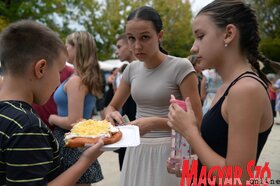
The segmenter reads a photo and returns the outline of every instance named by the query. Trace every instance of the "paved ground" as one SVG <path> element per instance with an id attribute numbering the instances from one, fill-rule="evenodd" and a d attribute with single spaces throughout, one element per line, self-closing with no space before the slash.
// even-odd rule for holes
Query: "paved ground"
<path id="1" fill-rule="evenodd" d="M 263 150 L 259 160 L 258 165 L 259 165 L 263 166 L 265 162 L 269 162 L 269 166 L 271 170 L 272 174 L 272 179 L 276 182 L 277 179 L 280 183 L 280 125 L 274 125 L 271 133 Z M 104 180 L 98 183 L 93 185 L 94 186 L 117 186 L 119 185 L 120 175 L 118 161 L 118 157 L 116 153 L 112 152 L 106 152 L 99 158 L 100 164 L 101 164 L 104 176 Z"/>
<path id="2" fill-rule="evenodd" d="M 92 185 L 95 186 L 118 186 L 119 184 L 120 179 L 120 175 L 118 159 L 118 154 L 113 152 L 107 151 L 108 152 L 104 152 L 98 159 L 101 166 L 104 178 L 101 182 Z"/>
<path id="3" fill-rule="evenodd" d="M 280 182 L 280 125 L 274 125 L 267 141 L 266 145 L 265 145 L 263 150 L 259 159 L 258 165 L 259 165 L 263 166 L 265 162 L 269 162 L 269 166 L 271 170 L 272 175 L 272 179 L 277 180 Z"/>

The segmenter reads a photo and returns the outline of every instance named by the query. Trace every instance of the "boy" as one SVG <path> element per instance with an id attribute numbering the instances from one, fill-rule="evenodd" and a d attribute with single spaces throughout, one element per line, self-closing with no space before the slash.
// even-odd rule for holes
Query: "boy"
<path id="1" fill-rule="evenodd" d="M 63 43 L 56 34 L 47 27 L 32 21 L 24 20 L 12 24 L 1 33 L 0 42 L 0 60 L 4 75 L 4 80 L 0 92 L 0 143 L 1 147 L 0 156 L 0 185 L 74 185 L 77 180 L 93 161 L 101 154 L 99 150 L 102 145 L 102 141 L 85 151 L 77 163 L 59 176 L 60 172 L 60 164 L 59 147 L 56 140 L 45 124 L 40 120 L 31 107 L 32 103 L 43 104 L 46 102 L 60 82 L 59 72 L 65 65 L 67 52 Z"/>

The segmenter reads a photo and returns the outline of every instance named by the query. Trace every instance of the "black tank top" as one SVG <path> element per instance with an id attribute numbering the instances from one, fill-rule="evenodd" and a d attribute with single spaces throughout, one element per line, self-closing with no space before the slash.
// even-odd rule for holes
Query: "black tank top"
<path id="1" fill-rule="evenodd" d="M 243 73 L 234 80 L 228 87 L 223 95 L 218 101 L 204 116 L 202 121 L 201 130 L 201 134 L 203 138 L 206 142 L 214 151 L 220 155 L 225 158 L 227 154 L 228 132 L 228 125 L 226 121 L 224 119 L 222 115 L 221 110 L 222 104 L 230 89 L 237 81 L 245 77 L 249 77 L 254 79 L 261 83 L 267 91 L 267 86 L 258 77 L 255 73 L 251 72 L 248 71 Z M 271 130 L 272 126 L 270 128 L 263 132 L 259 133 L 258 139 L 257 154 L 256 161 L 259 157 L 264 145 Z"/>

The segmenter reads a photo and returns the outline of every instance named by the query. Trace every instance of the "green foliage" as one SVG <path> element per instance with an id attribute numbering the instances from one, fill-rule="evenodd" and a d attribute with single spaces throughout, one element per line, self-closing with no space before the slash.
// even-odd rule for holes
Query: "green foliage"
<path id="1" fill-rule="evenodd" d="M 4 28 L 5 28 L 9 23 L 5 17 L 1 16 L 0 17 L 0 33 L 3 29 Z"/>
<path id="2" fill-rule="evenodd" d="M 162 41 L 162 46 L 172 55 L 183 57 L 188 55 L 193 41 L 191 31 L 191 16 L 190 5 L 188 1 L 176 0 L 101 0 L 51 0 L 0 0 L 0 31 L 10 23 L 22 19 L 29 19 L 41 22 L 49 26 L 50 28 L 59 33 L 62 39 L 72 32 L 79 30 L 86 30 L 93 34 L 96 40 L 98 51 L 99 60 L 105 60 L 114 56 L 115 46 L 117 36 L 124 33 L 125 27 L 126 19 L 130 12 L 134 9 L 144 5 L 149 5 L 157 9 L 162 17 L 164 28 L 164 36 Z"/>
<path id="3" fill-rule="evenodd" d="M 271 38 L 267 38 L 262 41 L 260 45 L 260 49 L 264 55 L 268 57 L 270 59 L 275 61 L 279 61 L 280 63 L 280 57 L 279 53 L 280 49 L 280 38 L 276 38 L 272 39 Z"/>
<path id="4" fill-rule="evenodd" d="M 53 21 L 54 17 L 54 12 L 58 15 L 63 15 L 65 12 L 65 5 L 63 1 L 57 0 L 47 1 L 49 0 L 28 0 L 30 1 L 22 0 L 5 0 L 7 1 L 2 0 L 1 2 L 0 0 L 0 16 L 4 17 L 7 21 L 9 23 L 22 19 L 29 19 L 38 21 L 46 24 L 51 28 L 56 31 L 61 31 L 61 30 L 60 26 Z"/>
<path id="5" fill-rule="evenodd" d="M 279 61 L 280 63 L 280 53 L 279 55 L 280 47 L 280 21 L 279 17 L 280 13 L 280 1 L 278 0 L 248 0 L 248 1 L 252 6 L 255 9 L 259 25 L 259 29 L 260 35 L 262 39 L 260 43 L 259 49 L 265 56 L 274 61 Z M 262 70 L 267 73 L 270 72 L 276 72 L 273 67 L 265 66 L 266 67 Z M 278 69 L 279 67 L 275 68 Z"/>
<path id="6" fill-rule="evenodd" d="M 278 0 L 248 0 L 256 11 L 257 16 L 259 24 L 260 32 L 261 36 L 264 37 L 268 37 L 273 38 L 280 37 L 280 21 L 279 17 L 280 13 L 280 1 Z"/>
<path id="7" fill-rule="evenodd" d="M 191 53 L 189 52 L 193 42 L 191 23 L 192 16 L 189 2 L 186 0 L 184 4 L 182 0 L 174 0 L 170 1 L 160 0 L 154 0 L 154 5 L 155 9 L 159 12 L 163 21 L 164 29 L 164 38 L 162 42 L 164 48 L 172 55 L 182 57 L 186 57 Z"/>
<path id="8" fill-rule="evenodd" d="M 91 17 L 91 19 L 85 27 L 89 31 L 95 35 L 97 41 L 98 51 L 99 58 L 103 60 L 110 58 L 112 58 L 115 48 L 114 48 L 116 41 L 116 36 L 124 33 L 125 21 L 130 9 L 128 8 L 133 6 L 132 1 L 110 0 L 106 0 L 108 1 L 103 1 L 103 4 L 101 4 L 101 10 L 100 8 L 97 17 Z"/>

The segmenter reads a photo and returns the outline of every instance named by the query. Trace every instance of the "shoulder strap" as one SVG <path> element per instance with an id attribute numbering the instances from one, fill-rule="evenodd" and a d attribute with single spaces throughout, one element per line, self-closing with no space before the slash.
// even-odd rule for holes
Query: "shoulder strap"
<path id="1" fill-rule="evenodd" d="M 247 71 L 245 72 L 240 75 L 229 85 L 224 94 L 224 96 L 227 96 L 230 89 L 236 82 L 243 78 L 248 77 L 252 78 L 256 80 L 262 84 L 266 91 L 267 89 L 267 84 L 266 84 L 261 80 L 260 80 L 258 75 L 253 72 Z M 247 75 L 244 74 L 249 74 Z"/>

